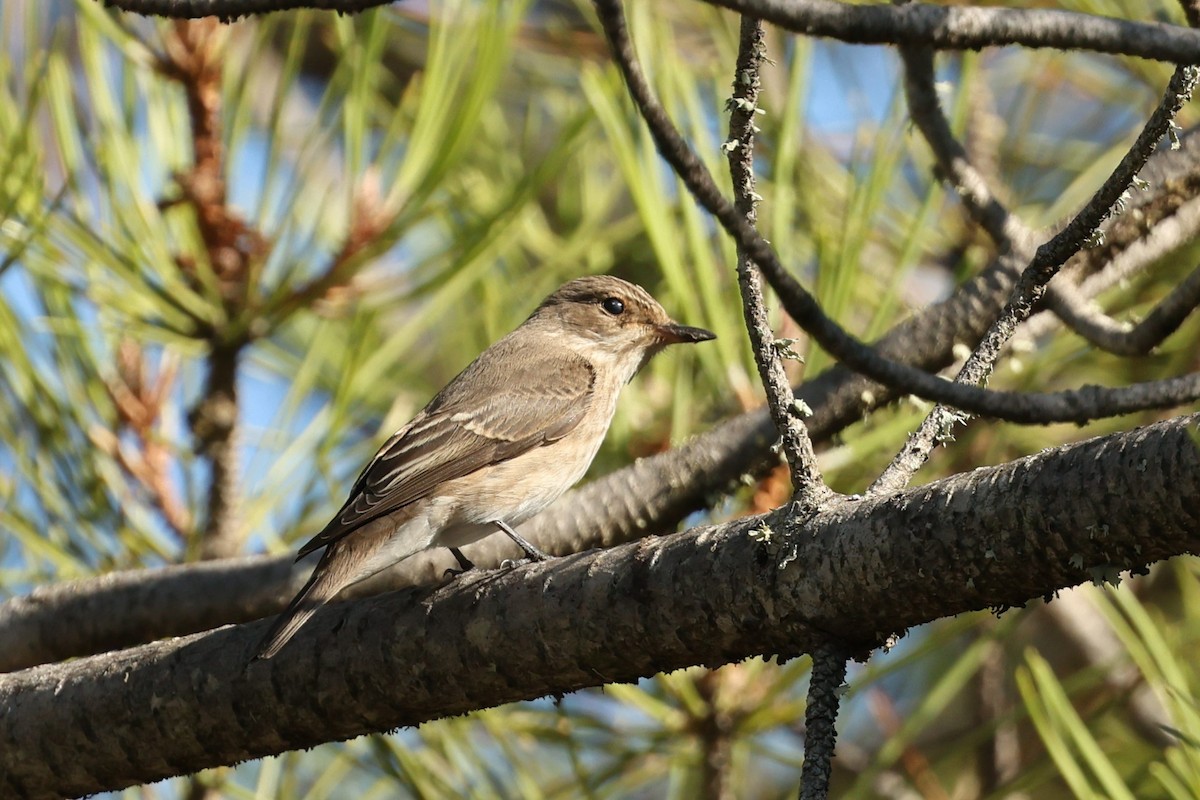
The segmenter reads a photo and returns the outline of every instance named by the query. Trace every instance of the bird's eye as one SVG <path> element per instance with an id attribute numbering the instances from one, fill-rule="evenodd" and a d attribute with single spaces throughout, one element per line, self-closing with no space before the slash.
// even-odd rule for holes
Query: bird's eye
<path id="1" fill-rule="evenodd" d="M 601 303 L 603 310 L 613 316 L 618 316 L 624 312 L 625 308 L 624 302 L 615 297 L 607 297 Z"/>

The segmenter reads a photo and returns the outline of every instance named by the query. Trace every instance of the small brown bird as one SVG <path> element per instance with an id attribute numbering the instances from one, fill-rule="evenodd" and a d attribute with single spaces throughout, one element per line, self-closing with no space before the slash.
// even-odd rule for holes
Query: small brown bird
<path id="1" fill-rule="evenodd" d="M 419 414 L 390 438 L 360 474 L 345 504 L 324 529 L 300 549 L 298 557 L 326 548 L 312 576 L 264 638 L 256 658 L 271 658 L 320 607 L 344 588 L 428 547 L 448 547 L 465 570 L 472 566 L 458 549 L 499 530 L 511 537 L 532 560 L 545 557 L 512 529 L 548 506 L 585 474 L 611 422 L 620 390 L 653 355 L 669 344 L 699 342 L 716 338 L 708 330 L 680 325 L 642 288 L 610 275 L 571 280 L 545 299 L 523 324 L 489 348 L 439 392 Z"/>

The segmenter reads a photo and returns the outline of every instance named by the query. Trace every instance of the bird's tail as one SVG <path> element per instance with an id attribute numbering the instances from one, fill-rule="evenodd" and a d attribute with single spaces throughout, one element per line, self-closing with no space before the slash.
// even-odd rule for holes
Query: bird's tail
<path id="1" fill-rule="evenodd" d="M 275 655 L 309 619 L 321 607 L 330 601 L 345 587 L 362 580 L 391 565 L 429 546 L 433 538 L 427 519 L 422 515 L 415 515 L 398 527 L 393 518 L 382 518 L 355 530 L 349 535 L 328 544 L 312 576 L 276 621 L 259 646 L 255 660 L 268 659 Z"/>
<path id="2" fill-rule="evenodd" d="M 283 613 L 278 616 L 271 628 L 260 642 L 253 660 L 269 659 L 278 653 L 283 647 L 310 618 L 320 608 L 331 600 L 341 588 L 341 583 L 333 578 L 327 564 L 330 554 L 328 550 L 305 585 L 294 598 Z"/>

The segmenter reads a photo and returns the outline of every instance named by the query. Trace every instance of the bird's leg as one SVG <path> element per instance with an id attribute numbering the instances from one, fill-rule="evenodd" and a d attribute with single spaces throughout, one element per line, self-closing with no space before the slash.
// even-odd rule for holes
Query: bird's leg
<path id="1" fill-rule="evenodd" d="M 495 521 L 496 526 L 513 540 L 521 549 L 527 558 L 520 563 L 530 562 L 537 562 L 546 560 L 551 557 L 537 548 L 525 539 L 504 521 Z M 500 566 L 516 566 L 519 562 L 505 562 Z"/>
<path id="2" fill-rule="evenodd" d="M 444 577 L 455 577 L 475 568 L 474 563 L 469 560 L 458 547 L 450 547 L 449 549 L 459 565 L 460 569 L 456 569 L 450 568 L 445 571 Z"/>

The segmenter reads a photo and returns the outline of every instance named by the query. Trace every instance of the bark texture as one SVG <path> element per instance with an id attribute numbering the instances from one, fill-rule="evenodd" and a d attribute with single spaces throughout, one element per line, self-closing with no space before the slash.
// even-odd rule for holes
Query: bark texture
<path id="1" fill-rule="evenodd" d="M 891 634 L 919 623 L 975 609 L 1010 607 L 1082 582 L 1113 580 L 1121 569 L 1142 570 L 1150 562 L 1198 549 L 1200 536 L 1200 415 L 1047 451 L 1003 466 L 984 468 L 891 496 L 842 503 L 792 530 L 783 512 L 586 553 L 505 572 L 467 577 L 435 589 L 412 589 L 331 607 L 318 614 L 277 659 L 246 666 L 266 622 L 225 629 L 0 676 L 0 795 L 41 798 L 97 792 L 515 701 L 642 677 L 695 664 L 714 666 L 758 655 L 792 657 L 833 636 L 851 655 L 864 656 Z"/>

